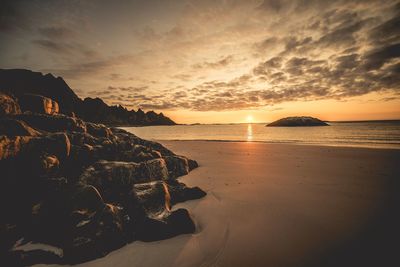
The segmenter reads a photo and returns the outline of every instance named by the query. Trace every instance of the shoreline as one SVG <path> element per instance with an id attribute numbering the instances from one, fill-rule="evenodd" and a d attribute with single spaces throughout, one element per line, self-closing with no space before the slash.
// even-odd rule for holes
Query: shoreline
<path id="1" fill-rule="evenodd" d="M 163 145 L 177 153 L 196 159 L 200 167 L 178 180 L 190 186 L 197 185 L 208 193 L 205 198 L 175 205 L 172 209 L 187 208 L 196 223 L 196 232 L 156 242 L 134 242 L 99 259 L 80 265 L 84 267 L 127 266 L 141 266 L 145 267 L 160 266 L 182 267 L 213 266 L 282 266 L 286 267 L 347 266 L 397 266 L 400 262 L 397 251 L 397 243 L 400 236 L 398 209 L 400 202 L 400 184 L 399 177 L 400 150 L 395 150 L 280 144 L 269 144 L 253 142 L 164 141 L 160 141 Z"/>
<path id="2" fill-rule="evenodd" d="M 326 147 L 349 148 L 373 149 L 396 150 L 400 150 L 400 144 L 396 147 L 391 147 L 379 145 L 375 146 L 371 146 L 365 145 L 366 146 L 356 145 L 348 145 L 342 144 L 338 145 L 334 144 L 314 143 L 298 142 L 292 141 L 294 142 L 281 142 L 265 141 L 261 141 L 233 140 L 229 140 L 207 139 L 148 139 L 153 141 L 162 143 L 169 142 L 210 142 L 233 143 L 256 143 L 274 145 L 294 145 L 307 146 Z"/>

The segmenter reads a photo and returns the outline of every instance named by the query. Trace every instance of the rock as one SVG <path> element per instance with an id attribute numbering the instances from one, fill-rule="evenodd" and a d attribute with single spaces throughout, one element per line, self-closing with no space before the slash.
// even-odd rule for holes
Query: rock
<path id="1" fill-rule="evenodd" d="M 105 203 L 104 202 L 102 197 L 99 192 L 95 187 L 90 185 L 79 184 L 75 186 L 72 192 L 71 200 L 70 204 L 72 205 L 72 210 L 80 210 L 97 211 L 104 208 Z"/>
<path id="2" fill-rule="evenodd" d="M 166 162 L 170 177 L 174 177 L 173 178 L 181 176 L 186 175 L 189 173 L 189 163 L 187 158 L 180 156 L 166 156 L 164 158 Z"/>
<path id="3" fill-rule="evenodd" d="M 197 162 L 197 161 L 190 159 L 188 159 L 189 169 L 189 171 L 191 171 L 199 166 Z"/>
<path id="4" fill-rule="evenodd" d="M 6 115 L 20 114 L 21 112 L 20 108 L 16 100 L 13 98 L 5 94 L 0 93 L 0 117 L 2 117 Z"/>
<path id="5" fill-rule="evenodd" d="M 73 228 L 71 236 L 64 249 L 64 256 L 67 262 L 72 263 L 80 263 L 102 257 L 112 251 L 121 247 L 127 243 L 126 237 L 123 229 L 122 212 L 121 208 L 117 206 L 109 204 L 106 204 L 102 210 L 97 211 L 94 215 L 86 213 L 82 213 L 83 215 L 82 219 Z"/>
<path id="6" fill-rule="evenodd" d="M 269 127 L 288 127 L 307 126 L 328 126 L 330 125 L 316 118 L 304 116 L 302 117 L 289 117 L 277 120 L 267 125 Z"/>
<path id="7" fill-rule="evenodd" d="M 18 98 L 20 107 L 22 111 L 30 111 L 36 113 L 40 113 L 53 115 L 54 114 L 58 114 L 59 110 L 59 107 L 57 102 L 49 98 L 40 95 L 32 94 L 23 94 Z"/>
<path id="8" fill-rule="evenodd" d="M 0 251 L 6 251 L 12 248 L 17 240 L 21 238 L 21 233 L 19 233 L 16 225 L 14 224 L 10 224 L 4 223 L 6 224 L 0 224 Z"/>
<path id="9" fill-rule="evenodd" d="M 166 222 L 169 227 L 169 237 L 176 236 L 176 235 L 193 233 L 195 230 L 195 225 L 189 213 L 186 209 L 176 209 L 178 210 L 172 212 L 171 215 L 166 218 Z"/>
<path id="10" fill-rule="evenodd" d="M 135 184 L 133 187 L 136 197 L 138 201 L 143 208 L 145 212 L 147 217 L 155 218 L 159 217 L 163 213 L 169 210 L 171 206 L 170 199 L 170 195 L 168 186 L 165 182 L 161 181 L 154 181 L 154 182 Z"/>
<path id="11" fill-rule="evenodd" d="M 109 128 L 102 124 L 98 124 L 86 122 L 87 132 L 93 136 L 99 137 L 110 138 L 111 134 L 112 136 L 112 132 Z"/>
<path id="12" fill-rule="evenodd" d="M 79 180 L 83 183 L 95 186 L 100 192 L 107 202 L 121 201 L 132 189 L 134 184 L 159 180 L 168 180 L 168 172 L 165 161 L 162 159 L 156 159 L 141 163 L 127 162 L 120 162 L 100 161 L 95 163 L 84 171 Z"/>
<path id="13" fill-rule="evenodd" d="M 179 202 L 204 196 L 205 192 L 198 188 L 189 188 L 175 179 L 198 167 L 197 162 L 175 154 L 157 142 L 144 140 L 121 129 L 107 127 L 101 124 L 87 123 L 76 117 L 56 114 L 55 104 L 47 99 L 48 95 L 43 96 L 25 96 L 24 114 L 12 114 L 20 112 L 7 108 L 0 120 L 0 170 L 2 183 L 0 189 L 0 208 L 2 212 L 0 223 L 0 263 L 7 262 L 6 266 L 47 263 L 74 264 L 101 257 L 133 240 L 158 240 L 194 231 L 195 225 L 186 210 L 171 211 L 171 206 Z M 28 242 L 30 241 L 57 246 L 65 252 L 63 258 L 41 251 L 12 251 L 13 244 L 22 237 Z M 116 121 L 112 114 L 128 114 L 136 117 L 128 120 L 150 122 L 158 117 L 157 113 L 131 112 L 121 107 L 110 107 L 106 105 L 104 115 L 111 114 L 110 121 Z M 19 97 L 27 93 L 39 94 L 52 92 L 35 87 L 34 93 L 24 89 L 34 88 L 23 82 L 15 95 Z M 72 114 L 73 111 L 67 109 L 61 100 L 61 112 Z M 56 78 L 46 75 L 46 79 L 50 81 Z M 0 69 L 0 86 L 2 78 Z M 120 121 L 125 123 L 126 117 Z"/>
<path id="14" fill-rule="evenodd" d="M 182 183 L 180 183 L 175 180 L 169 180 L 167 181 L 155 181 L 147 183 L 135 184 L 133 188 L 137 199 L 143 207 L 147 215 L 148 216 L 154 218 L 159 217 L 165 210 L 169 210 L 171 206 L 184 201 L 202 198 L 207 194 L 204 191 L 197 187 L 191 188 Z"/>
<path id="15" fill-rule="evenodd" d="M 18 155 L 22 152 L 21 151 L 32 138 L 33 137 L 23 136 L 13 136 L 15 137 L 0 136 L 0 160 L 4 160 L 16 157 Z"/>
<path id="16" fill-rule="evenodd" d="M 10 137 L 17 136 L 38 136 L 42 134 L 28 125 L 24 122 L 22 121 L 9 118 L 0 118 L 0 135 L 5 135 Z"/>
<path id="17" fill-rule="evenodd" d="M 137 238 L 143 241 L 153 241 L 157 240 L 170 238 L 176 236 L 176 235 L 192 233 L 195 231 L 195 225 L 189 214 L 187 210 L 183 209 L 179 209 L 172 212 L 165 220 L 147 219 L 142 222 L 138 227 L 138 231 Z"/>
<path id="18" fill-rule="evenodd" d="M 55 134 L 50 134 L 46 136 L 40 137 L 35 137 L 30 140 L 27 146 L 25 153 L 34 154 L 38 154 L 41 152 L 46 152 L 49 154 L 54 155 L 60 160 L 64 160 L 69 156 L 71 147 L 69 139 L 65 133 L 53 133 Z"/>
<path id="19" fill-rule="evenodd" d="M 38 264 L 62 264 L 63 262 L 60 256 L 52 252 L 43 250 L 35 249 L 36 250 L 25 251 L 21 250 L 9 251 L 7 254 L 0 256 L 0 261 L 4 266 L 13 267 L 30 266 Z"/>
<path id="20" fill-rule="evenodd" d="M 37 137 L 19 136 L 10 137 L 4 136 L 0 136 L 0 160 L 1 160 L 19 157 L 24 157 L 25 160 L 33 159 L 34 158 L 43 155 L 43 153 L 47 153 L 51 155 L 55 155 L 59 159 L 64 159 L 69 156 L 70 150 L 70 143 L 68 137 L 63 133 L 56 133 L 50 135 Z"/>
<path id="21" fill-rule="evenodd" d="M 81 120 L 77 118 L 69 117 L 61 114 L 55 115 L 40 114 L 36 114 L 24 113 L 26 114 L 15 115 L 14 118 L 25 122 L 31 127 L 49 132 L 64 132 L 68 131 L 73 132 L 86 132 L 86 127 L 85 123 Z"/>

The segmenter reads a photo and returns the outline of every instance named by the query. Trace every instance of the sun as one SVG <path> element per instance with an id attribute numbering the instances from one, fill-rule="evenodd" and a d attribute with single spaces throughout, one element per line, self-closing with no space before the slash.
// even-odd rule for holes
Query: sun
<path id="1" fill-rule="evenodd" d="M 253 121 L 253 116 L 252 115 L 248 115 L 246 118 L 246 122 L 248 123 L 252 123 Z"/>

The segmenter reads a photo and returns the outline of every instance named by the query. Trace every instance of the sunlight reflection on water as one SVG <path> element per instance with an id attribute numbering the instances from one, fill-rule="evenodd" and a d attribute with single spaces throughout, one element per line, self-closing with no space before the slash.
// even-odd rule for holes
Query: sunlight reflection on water
<path id="1" fill-rule="evenodd" d="M 400 148 L 400 121 L 393 121 L 391 122 L 371 122 L 349 123 L 328 123 L 332 126 L 324 127 L 265 127 L 265 124 L 259 123 L 212 125 L 189 125 L 167 126 L 130 127 L 123 128 L 145 139 L 156 140 L 216 140 L 233 141 L 256 142 L 289 143 L 318 144 L 340 146 L 374 147 L 391 148 Z"/>
<path id="2" fill-rule="evenodd" d="M 253 139 L 253 135 L 252 124 L 248 124 L 247 129 L 247 141 L 252 141 Z"/>

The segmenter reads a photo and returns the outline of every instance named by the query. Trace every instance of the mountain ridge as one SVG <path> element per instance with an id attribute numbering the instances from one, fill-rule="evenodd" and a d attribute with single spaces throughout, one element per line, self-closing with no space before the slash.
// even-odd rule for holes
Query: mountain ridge
<path id="1" fill-rule="evenodd" d="M 0 69 L 0 92 L 14 95 L 17 99 L 26 94 L 35 94 L 50 98 L 58 103 L 60 107 L 60 113 L 68 115 L 74 114 L 86 121 L 97 123 L 101 123 L 114 126 L 137 126 L 160 125 L 175 125 L 176 123 L 162 113 L 157 113 L 153 111 L 144 112 L 140 108 L 136 111 L 128 109 L 120 105 L 116 106 L 111 106 L 107 104 L 100 98 L 93 98 L 89 97 L 82 99 L 71 89 L 62 77 L 57 77 L 50 73 L 45 74 L 25 69 Z"/>

